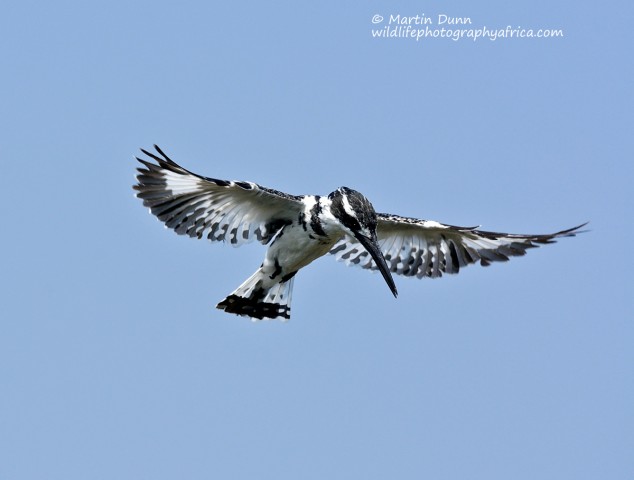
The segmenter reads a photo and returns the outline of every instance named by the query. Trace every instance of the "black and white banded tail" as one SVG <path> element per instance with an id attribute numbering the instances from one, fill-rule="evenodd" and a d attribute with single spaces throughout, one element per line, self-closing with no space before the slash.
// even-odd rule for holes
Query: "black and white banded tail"
<path id="1" fill-rule="evenodd" d="M 294 277 L 280 283 L 276 283 L 271 286 L 266 286 L 270 277 L 259 269 L 233 292 L 218 304 L 217 308 L 229 313 L 250 317 L 254 319 L 274 319 L 279 318 L 283 320 L 290 320 L 290 308 Z"/>

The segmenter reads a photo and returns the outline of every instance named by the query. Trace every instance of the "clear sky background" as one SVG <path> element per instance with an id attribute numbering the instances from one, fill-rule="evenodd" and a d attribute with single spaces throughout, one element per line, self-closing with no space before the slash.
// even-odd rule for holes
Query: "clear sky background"
<path id="1" fill-rule="evenodd" d="M 0 348 L 0 479 L 423 479 L 634 479 L 634 313 L 631 246 L 632 220 L 634 75 L 631 2 L 522 1 L 516 2 L 415 2 L 411 1 L 317 2 L 9 2 L 0 17 L 0 160 L 2 164 L 2 241 Z M 265 251 L 258 243 L 236 248 L 177 236 L 149 214 L 132 194 L 137 150 L 155 143 L 190 170 L 219 178 L 249 180 L 294 194 L 326 194 L 343 184 L 366 194 L 379 211 L 515 233 L 546 233 L 590 221 L 590 232 L 488 268 L 470 267 L 458 275 L 435 280 L 396 279 L 400 295 L 395 301 L 381 277 L 322 258 L 296 276 L 291 322 L 254 322 L 217 311 L 214 306 L 257 268 Z M 478 40 L 371 38 L 372 16 L 409 15 L 424 14 L 436 22 L 438 14 L 472 18 L 471 28 L 562 28 L 564 38 Z"/>

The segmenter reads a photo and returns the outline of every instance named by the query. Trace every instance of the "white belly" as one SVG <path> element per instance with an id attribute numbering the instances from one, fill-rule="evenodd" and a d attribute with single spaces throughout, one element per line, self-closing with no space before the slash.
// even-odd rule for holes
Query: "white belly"
<path id="1" fill-rule="evenodd" d="M 280 237 L 275 239 L 272 243 L 267 252 L 264 264 L 264 268 L 268 271 L 268 267 L 277 268 L 281 268 L 284 275 L 298 270 L 306 266 L 316 259 L 326 254 L 341 237 L 339 234 L 335 239 L 330 235 L 327 239 L 316 237 L 315 239 L 311 238 L 305 230 L 299 225 L 294 225 L 285 227 Z M 276 261 L 279 266 L 276 266 Z"/>

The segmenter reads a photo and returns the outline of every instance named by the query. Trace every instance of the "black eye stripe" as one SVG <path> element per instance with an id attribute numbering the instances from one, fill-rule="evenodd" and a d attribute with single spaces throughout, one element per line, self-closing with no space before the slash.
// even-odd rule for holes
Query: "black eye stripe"
<path id="1" fill-rule="evenodd" d="M 352 230 L 353 230 L 357 231 L 361 229 L 361 226 L 358 220 L 354 217 L 350 215 L 344 210 L 342 215 L 341 220 L 344 225 Z"/>

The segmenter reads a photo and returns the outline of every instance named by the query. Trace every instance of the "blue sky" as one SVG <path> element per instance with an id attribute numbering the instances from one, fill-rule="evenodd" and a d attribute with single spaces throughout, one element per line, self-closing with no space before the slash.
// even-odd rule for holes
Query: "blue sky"
<path id="1" fill-rule="evenodd" d="M 3 173 L 3 253 L 0 336 L 0 479 L 334 478 L 626 479 L 634 477 L 634 330 L 630 249 L 633 169 L 632 5 L 626 2 L 385 2 L 180 2 L 13 2 L 0 17 L 1 75 L 0 156 Z M 591 221 L 589 233 L 529 252 L 526 257 L 432 281 L 396 278 L 400 298 L 394 299 L 379 276 L 322 258 L 296 276 L 292 321 L 252 323 L 213 308 L 258 267 L 265 250 L 259 244 L 233 248 L 180 237 L 164 229 L 133 196 L 134 155 L 155 143 L 190 170 L 219 178 L 250 180 L 294 194 L 325 194 L 343 185 L 362 191 L 379 211 L 518 233 L 545 233 Z M 476 40 L 372 38 L 372 16 L 413 15 L 471 17 L 469 28 L 559 28 L 564 38 Z"/>

